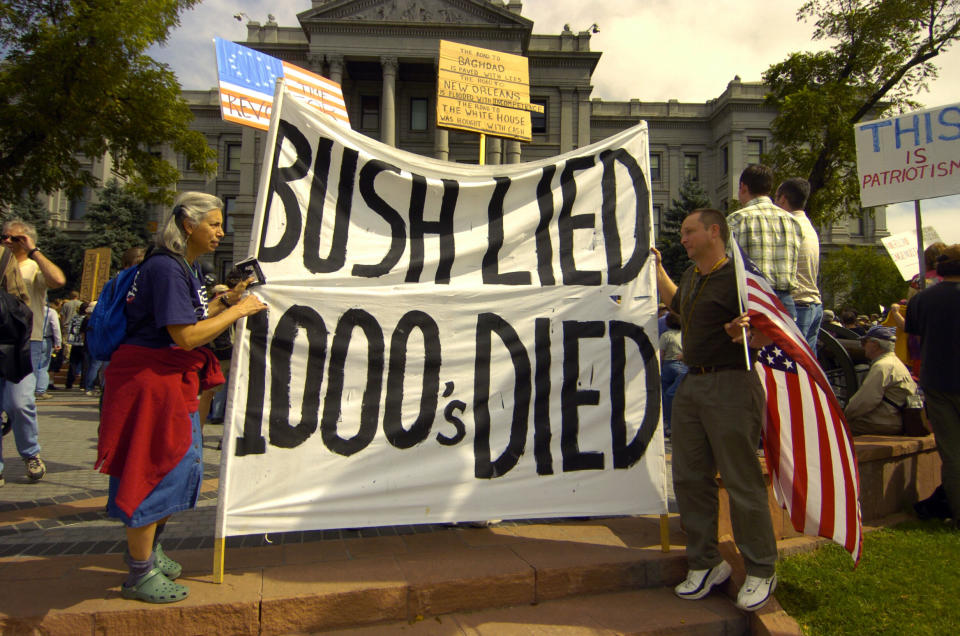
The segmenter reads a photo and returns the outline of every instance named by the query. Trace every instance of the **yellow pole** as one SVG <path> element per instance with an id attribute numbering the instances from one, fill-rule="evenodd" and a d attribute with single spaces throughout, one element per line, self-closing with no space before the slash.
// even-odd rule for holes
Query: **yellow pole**
<path id="1" fill-rule="evenodd" d="M 221 537 L 214 539 L 214 553 L 213 576 L 214 583 L 218 584 L 222 584 L 224 576 L 225 538 Z"/>
<path id="2" fill-rule="evenodd" d="M 660 516 L 660 528 L 661 548 L 663 553 L 667 553 L 670 552 L 670 544 L 669 517 L 665 513 Z"/>
<path id="3" fill-rule="evenodd" d="M 479 165 L 485 165 L 485 134 L 480 132 L 479 147 Z"/>

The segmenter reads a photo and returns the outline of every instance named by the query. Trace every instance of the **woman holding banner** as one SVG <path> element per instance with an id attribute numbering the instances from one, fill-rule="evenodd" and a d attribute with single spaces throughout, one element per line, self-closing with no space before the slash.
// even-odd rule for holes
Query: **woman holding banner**
<path id="1" fill-rule="evenodd" d="M 181 194 L 157 234 L 156 243 L 142 264 L 127 295 L 125 311 L 127 326 L 124 342 L 113 352 L 105 377 L 97 466 L 110 476 L 108 514 L 122 520 L 127 528 L 129 574 L 121 589 L 122 597 L 166 604 L 187 598 L 189 589 L 172 581 L 180 575 L 182 567 L 164 554 L 159 539 L 171 513 L 195 507 L 202 479 L 202 434 L 197 412 L 199 391 L 224 382 L 216 357 L 205 345 L 239 319 L 265 310 L 267 306 L 254 295 L 243 295 L 250 280 L 240 283 L 218 302 L 208 306 L 205 290 L 197 273 L 197 258 L 214 251 L 223 235 L 222 200 L 205 193 L 189 192 Z"/>

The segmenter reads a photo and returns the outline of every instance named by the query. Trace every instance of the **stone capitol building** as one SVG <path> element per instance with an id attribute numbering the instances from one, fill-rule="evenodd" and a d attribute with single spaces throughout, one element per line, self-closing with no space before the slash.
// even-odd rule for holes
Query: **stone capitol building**
<path id="1" fill-rule="evenodd" d="M 532 143 L 487 137 L 486 164 L 518 163 L 553 156 L 596 142 L 645 120 L 649 126 L 650 168 L 655 229 L 685 179 L 699 181 L 715 207 L 723 209 L 736 198 L 739 173 L 748 163 L 757 162 L 771 143 L 770 124 L 776 112 L 764 104 L 765 85 L 733 78 L 722 94 L 704 103 L 648 102 L 641 98 L 611 102 L 595 95 L 591 80 L 603 54 L 590 48 L 591 32 L 565 29 L 557 34 L 536 34 L 534 23 L 523 16 L 521 0 L 314 0 L 297 16 L 299 25 L 279 26 L 271 15 L 265 23 L 247 22 L 247 39 L 239 43 L 325 76 L 341 84 L 352 128 L 379 141 L 408 151 L 449 161 L 478 163 L 479 135 L 435 126 L 439 40 L 448 40 L 523 56 L 529 60 L 531 102 L 544 106 L 544 114 L 532 113 Z M 221 279 L 234 263 L 247 255 L 266 132 L 221 120 L 217 88 L 183 91 L 195 115 L 194 128 L 202 132 L 218 155 L 218 172 L 212 179 L 194 170 L 170 148 L 156 149 L 182 172 L 178 190 L 204 190 L 224 200 L 228 233 L 214 256 L 214 274 Z M 880 208 L 873 214 L 820 228 L 823 249 L 845 244 L 877 244 L 880 237 L 887 235 L 884 209 Z M 47 199 L 54 222 L 71 232 L 84 231 L 83 214 L 96 192 L 87 192 L 82 199 L 70 201 L 59 193 Z M 98 178 L 111 173 L 109 157 L 89 162 L 88 167 Z"/>

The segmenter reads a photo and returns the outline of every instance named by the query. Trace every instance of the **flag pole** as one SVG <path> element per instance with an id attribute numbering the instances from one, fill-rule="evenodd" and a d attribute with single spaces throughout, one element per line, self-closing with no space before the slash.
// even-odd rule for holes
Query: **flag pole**
<path id="1" fill-rule="evenodd" d="M 925 290 L 926 274 L 926 265 L 925 261 L 922 225 L 920 199 L 915 199 L 914 204 L 918 250 L 919 268 L 918 286 L 920 290 Z"/>
<path id="2" fill-rule="evenodd" d="M 731 237 L 728 241 L 728 246 L 734 259 L 736 274 L 737 292 L 739 315 L 745 314 L 744 295 L 744 291 L 741 286 L 745 279 L 742 273 L 744 267 L 742 258 L 737 258 L 739 251 L 733 252 L 740 249 Z M 751 370 L 749 351 L 747 326 L 741 327 L 746 369 Z"/>

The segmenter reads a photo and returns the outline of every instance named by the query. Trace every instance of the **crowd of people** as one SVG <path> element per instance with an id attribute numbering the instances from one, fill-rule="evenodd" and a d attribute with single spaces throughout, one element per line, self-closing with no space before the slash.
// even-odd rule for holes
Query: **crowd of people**
<path id="1" fill-rule="evenodd" d="M 682 222 L 681 241 L 692 263 L 677 282 L 671 280 L 654 248 L 660 299 L 660 338 L 665 433 L 672 438 L 672 471 L 678 507 L 687 536 L 688 574 L 674 590 L 682 599 L 701 599 L 730 576 L 732 569 L 718 549 L 718 471 L 730 497 L 730 514 L 736 543 L 742 555 L 747 575 L 736 604 L 749 612 L 763 607 L 776 587 L 777 548 L 758 451 L 766 398 L 753 366 L 758 348 L 770 343 L 741 309 L 735 269 L 728 250 L 736 244 L 764 272 L 783 307 L 815 353 L 820 324 L 838 322 L 858 335 L 871 368 L 845 408 L 852 433 L 900 434 L 905 406 L 922 391 L 943 463 L 942 495 L 948 518 L 960 509 L 960 375 L 953 357 L 960 344 L 960 328 L 954 317 L 960 309 L 960 245 L 940 248 L 907 305 L 894 304 L 887 320 L 850 311 L 824 311 L 818 286 L 819 241 L 803 209 L 811 188 L 804 179 L 786 179 L 774 192 L 770 168 L 753 164 L 740 175 L 738 197 L 743 207 L 728 216 L 709 207 L 692 211 Z M 175 582 L 183 568 L 163 552 L 161 537 L 171 514 L 195 506 L 202 478 L 202 422 L 223 422 L 225 374 L 229 372 L 234 324 L 239 319 L 267 309 L 238 274 L 221 284 L 203 278 L 198 259 L 215 250 L 223 236 L 223 202 L 211 195 L 190 191 L 179 196 L 150 249 L 135 248 L 124 253 L 123 268 L 136 267 L 124 306 L 125 336 L 106 364 L 89 353 L 90 317 L 96 306 L 72 291 L 64 301 L 46 303 L 46 291 L 65 285 L 64 273 L 37 248 L 35 229 L 16 219 L 3 224 L 3 288 L 33 310 L 29 349 L 32 370 L 21 378 L 0 379 L 3 408 L 31 481 L 44 477 L 37 430 L 36 401 L 50 399 L 50 372 L 68 364 L 65 390 L 80 382 L 88 396 L 102 391 L 97 467 L 109 476 L 108 514 L 126 525 L 128 575 L 120 590 L 124 597 L 154 603 L 178 602 L 188 595 L 187 587 Z M 897 342 L 909 340 L 910 370 L 897 355 Z"/>
<path id="2" fill-rule="evenodd" d="M 766 400 L 757 375 L 751 370 L 758 348 L 770 342 L 749 327 L 750 319 L 741 309 L 730 249 L 740 249 L 763 272 L 786 313 L 790 315 L 815 356 L 821 324 L 838 324 L 855 334 L 870 365 L 861 385 L 849 398 L 844 411 L 851 434 L 903 435 L 905 419 L 920 399 L 926 399 L 926 411 L 943 461 L 940 516 L 957 521 L 960 503 L 960 371 L 954 356 L 960 345 L 960 285 L 960 246 L 935 246 L 928 254 L 925 284 L 915 281 L 907 309 L 893 301 L 888 319 L 845 309 L 838 314 L 824 310 L 817 282 L 820 249 L 818 237 L 804 210 L 811 186 L 802 178 L 786 179 L 773 191 L 773 172 L 766 166 L 752 163 L 740 175 L 738 197 L 742 207 L 728 216 L 714 209 L 694 209 L 681 225 L 681 242 L 693 263 L 676 283 L 670 279 L 655 248 L 660 298 L 660 341 L 665 433 L 672 438 L 672 472 L 678 507 L 687 536 L 688 575 L 674 590 L 681 598 L 700 599 L 729 577 L 732 567 L 722 559 L 717 545 L 718 472 L 729 495 L 734 538 L 743 558 L 747 575 L 736 604 L 747 611 L 762 608 L 776 587 L 776 548 L 762 473 L 756 454 Z M 915 362 L 913 374 L 895 352 L 897 340 L 911 343 L 909 355 Z M 932 516 L 930 502 L 919 502 L 918 514 Z M 748 338 L 748 361 L 744 360 L 743 338 Z"/>

